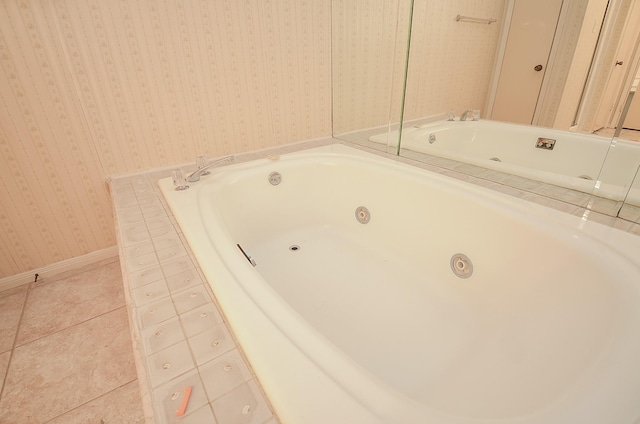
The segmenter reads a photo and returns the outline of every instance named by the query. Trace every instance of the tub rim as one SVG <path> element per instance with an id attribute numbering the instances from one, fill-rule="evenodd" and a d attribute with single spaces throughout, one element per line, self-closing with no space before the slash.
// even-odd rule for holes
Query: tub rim
<path id="1" fill-rule="evenodd" d="M 383 419 L 397 419 L 400 414 L 405 420 L 419 422 L 425 419 L 424 414 L 429 413 L 434 420 L 446 420 L 451 423 L 477 423 L 483 420 L 471 419 L 461 419 L 433 409 L 411 398 L 380 381 L 350 358 L 336 347 L 303 319 L 284 319 L 293 317 L 300 318 L 299 314 L 279 296 L 267 282 L 258 286 L 258 294 L 253 291 L 257 287 L 248 287 L 248 282 L 257 277 L 263 279 L 245 259 L 238 256 L 233 246 L 233 239 L 227 231 L 223 240 L 231 243 L 223 248 L 210 240 L 211 247 L 220 255 L 216 262 L 218 270 L 212 273 L 222 272 L 222 276 L 210 277 L 211 259 L 202 260 L 198 248 L 192 249 L 211 285 L 222 285 L 221 281 L 235 283 L 259 310 L 262 316 L 279 328 L 294 348 L 298 349 L 312 362 L 323 370 L 331 369 L 321 364 L 338 364 L 337 376 L 330 375 L 343 389 L 350 386 L 349 381 L 364 380 L 372 393 L 362 394 L 347 390 L 350 395 L 369 408 L 374 406 L 376 415 Z M 575 220 L 580 218 L 572 216 L 480 187 L 470 188 L 469 184 L 405 164 L 397 160 L 381 159 L 375 155 L 342 145 L 337 144 L 284 155 L 280 160 L 291 161 L 320 154 L 327 158 L 348 157 L 379 165 L 381 160 L 386 165 L 396 167 L 420 175 L 426 173 L 440 184 L 444 183 L 479 197 L 513 207 L 530 217 L 535 212 L 553 219 L 555 224 L 571 231 L 577 231 L 592 241 L 606 246 L 635 268 L 639 267 L 638 261 L 634 260 L 601 240 L 602 237 L 619 242 L 618 238 L 627 239 L 632 246 L 638 244 L 634 237 L 621 231 L 582 219 L 578 225 Z M 231 178 L 232 174 L 243 169 L 272 164 L 267 158 L 221 168 L 202 184 L 197 186 L 199 193 L 216 181 Z M 300 344 L 291 338 L 291 334 L 310 332 L 319 336 L 301 345 L 310 346 L 312 350 L 300 348 Z M 170 180 L 164 179 L 159 182 L 165 198 L 174 194 Z M 174 214 L 191 246 L 192 243 L 181 222 L 186 218 Z M 273 317 L 280 317 L 275 305 L 287 311 L 286 317 L 274 321 Z M 394 405 L 388 405 L 389 390 L 393 393 Z M 326 355 L 330 360 L 317 360 Z M 292 329 L 293 333 L 281 329 Z M 236 269 L 235 274 L 229 267 Z M 314 352 L 311 358 L 308 352 Z"/>

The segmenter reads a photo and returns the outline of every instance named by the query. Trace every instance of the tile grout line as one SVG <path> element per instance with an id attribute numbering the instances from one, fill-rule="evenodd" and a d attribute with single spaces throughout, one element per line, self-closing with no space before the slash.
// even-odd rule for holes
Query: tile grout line
<path id="1" fill-rule="evenodd" d="M 137 377 L 121 385 L 99 395 L 94 398 L 90 399 L 83 403 L 63 412 L 58 415 L 47 420 L 43 424 L 49 423 L 71 412 L 103 397 L 113 392 L 122 388 L 127 385 L 132 383 L 138 381 Z"/>
<path id="2" fill-rule="evenodd" d="M 126 310 L 126 303 L 115 308 L 87 319 L 72 324 L 68 326 L 54 331 L 47 334 L 28 341 L 22 344 L 14 346 L 14 349 L 23 347 L 32 343 L 43 339 L 55 334 L 57 334 L 68 329 L 79 326 L 79 325 L 84 324 L 96 318 L 98 318 L 123 308 Z M 17 333 L 16 338 L 17 340 Z M 21 318 L 22 321 L 22 315 Z"/>
<path id="3" fill-rule="evenodd" d="M 28 284 L 27 290 L 25 296 L 22 306 L 20 316 L 17 324 L 15 333 L 7 364 L 5 373 L 0 385 L 0 401 L 1 401 L 6 387 L 6 383 L 13 358 L 15 351 L 17 347 L 17 342 L 18 336 L 24 316 L 28 299 L 32 288 L 33 282 Z"/>
<path id="4" fill-rule="evenodd" d="M 11 358 L 13 355 L 13 351 L 17 348 L 25 346 L 29 344 L 65 330 L 87 322 L 93 319 L 127 306 L 124 299 L 123 304 L 113 309 L 76 323 L 41 336 L 18 345 L 17 342 L 19 332 L 26 308 L 27 301 L 32 289 L 36 288 L 36 282 L 31 282 L 28 286 L 20 317 L 13 344 Z M 119 263 L 120 259 L 118 256 L 114 256 L 113 261 L 109 261 L 105 263 L 102 261 L 98 261 L 94 264 L 95 266 L 88 265 L 89 268 L 74 274 L 67 275 L 56 279 L 54 275 L 51 280 L 42 280 L 40 284 L 51 284 L 65 279 L 83 275 L 96 269 L 104 267 L 116 262 Z M 2 394 L 0 390 L 0 399 Z M 4 380 L 2 386 L 4 388 Z"/>

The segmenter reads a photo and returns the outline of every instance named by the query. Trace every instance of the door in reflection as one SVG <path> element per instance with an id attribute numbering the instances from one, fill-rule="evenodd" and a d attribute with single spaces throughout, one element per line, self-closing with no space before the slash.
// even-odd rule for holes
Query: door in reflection
<path id="1" fill-rule="evenodd" d="M 562 0 L 516 0 L 512 16 L 495 98 L 490 119 L 531 125 L 540 92 L 560 14 Z"/>

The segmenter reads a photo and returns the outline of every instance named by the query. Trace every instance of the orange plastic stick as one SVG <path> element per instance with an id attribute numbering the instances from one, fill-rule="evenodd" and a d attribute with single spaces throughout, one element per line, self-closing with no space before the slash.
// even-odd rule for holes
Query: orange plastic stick
<path id="1" fill-rule="evenodd" d="M 176 416 L 183 416 L 186 410 L 192 390 L 191 386 L 186 386 L 184 389 L 184 394 L 182 402 L 180 407 L 176 412 Z"/>

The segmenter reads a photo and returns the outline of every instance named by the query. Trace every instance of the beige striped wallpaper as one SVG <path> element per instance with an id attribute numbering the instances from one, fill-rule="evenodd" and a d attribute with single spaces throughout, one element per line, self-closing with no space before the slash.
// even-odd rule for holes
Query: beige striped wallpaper
<path id="1" fill-rule="evenodd" d="M 331 134 L 331 9 L 329 0 L 0 0 L 0 278 L 13 275 L 115 245 L 110 203 L 105 184 L 105 177 L 192 160 L 198 154 L 213 156 L 262 148 Z"/>

